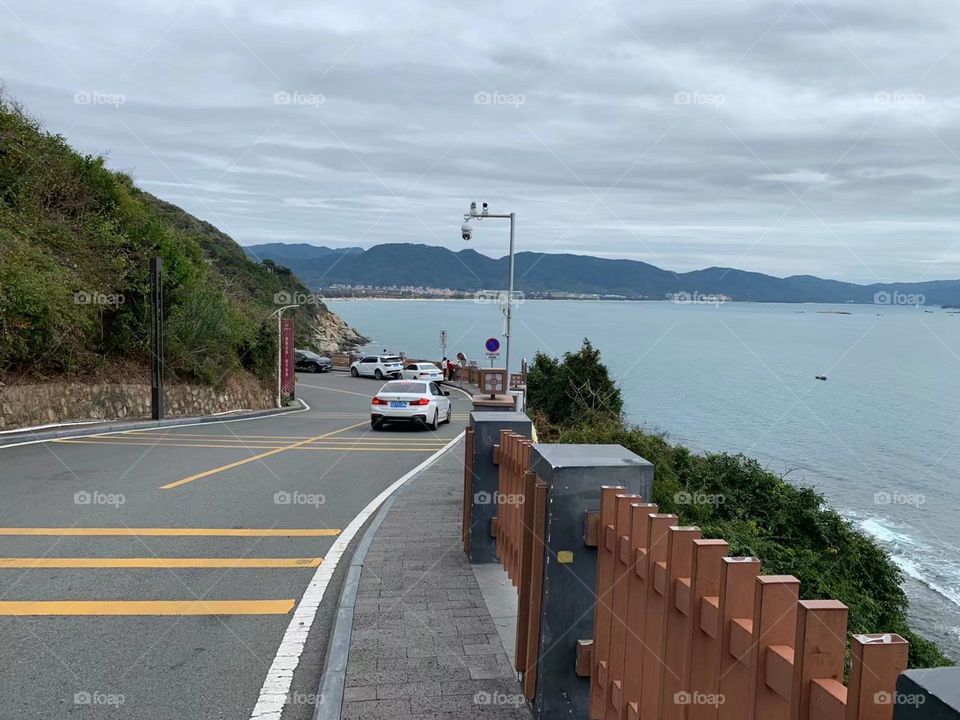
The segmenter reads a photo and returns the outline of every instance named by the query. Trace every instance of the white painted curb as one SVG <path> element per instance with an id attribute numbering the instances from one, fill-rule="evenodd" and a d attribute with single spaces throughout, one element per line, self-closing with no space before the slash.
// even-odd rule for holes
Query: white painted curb
<path id="1" fill-rule="evenodd" d="M 294 612 L 260 692 L 259 697 L 251 716 L 251 720 L 279 720 L 291 689 L 294 672 L 299 664 L 309 632 L 340 559 L 357 533 L 375 511 L 399 488 L 412 478 L 435 462 L 465 435 L 463 430 L 445 446 L 386 488 L 355 516 L 337 538 L 316 571 Z"/>

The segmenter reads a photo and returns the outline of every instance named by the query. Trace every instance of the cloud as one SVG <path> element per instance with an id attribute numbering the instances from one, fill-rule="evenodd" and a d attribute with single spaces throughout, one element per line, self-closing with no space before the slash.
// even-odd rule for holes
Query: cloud
<path id="1" fill-rule="evenodd" d="M 892 2 L 763 2 L 756 0 L 670 4 L 615 2 L 492 3 L 476 9 L 416 0 L 327 3 L 150 0 L 133 5 L 112 0 L 76 6 L 48 0 L 12 0 L 0 8 L 0 56 L 8 89 L 81 151 L 108 153 L 111 167 L 130 172 L 146 187 L 222 228 L 243 244 L 288 240 L 330 245 L 421 242 L 459 247 L 460 215 L 472 199 L 517 212 L 519 248 L 631 257 L 681 271 L 716 264 L 784 275 L 812 273 L 859 281 L 935 279 L 960 276 L 956 230 L 960 168 L 960 105 L 953 94 L 960 52 L 956 44 L 960 10 L 946 0 L 933 0 L 919 9 Z M 506 249 L 506 229 L 490 224 L 476 233 L 473 248 L 498 256 Z M 123 103 L 76 103 L 76 93 L 124 98 Z"/>

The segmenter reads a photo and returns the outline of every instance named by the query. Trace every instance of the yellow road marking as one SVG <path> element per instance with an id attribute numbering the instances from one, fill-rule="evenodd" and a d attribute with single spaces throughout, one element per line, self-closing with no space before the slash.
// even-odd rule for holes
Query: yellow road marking
<path id="1" fill-rule="evenodd" d="M 246 614 L 288 614 L 295 604 L 293 599 L 273 600 L 205 600 L 87 601 L 0 601 L 0 615 L 11 616 L 48 616 L 111 615 L 115 616 L 130 615 L 223 615 Z"/>
<path id="2" fill-rule="evenodd" d="M 235 468 L 248 463 L 260 460 L 287 450 L 296 448 L 317 440 L 332 436 L 366 424 L 367 420 L 346 427 L 283 447 L 275 449 L 237 461 L 195 474 L 159 487 L 164 490 L 176 488 L 193 481 Z"/>
<path id="3" fill-rule="evenodd" d="M 323 537 L 339 535 L 340 529 L 312 528 L 140 528 L 118 527 L 69 527 L 65 528 L 23 527 L 0 527 L 0 535 L 51 536 L 204 536 L 247 537 Z"/>
<path id="4" fill-rule="evenodd" d="M 307 568 L 319 567 L 323 558 L 201 558 L 105 558 L 73 557 L 68 558 L 48 557 L 34 558 L 0 557 L 0 569 L 95 569 L 118 568 Z"/>
<path id="5" fill-rule="evenodd" d="M 121 439 L 140 439 L 193 440 L 219 440 L 233 442 L 243 442 L 247 441 L 260 442 L 275 442 L 286 445 L 283 441 L 310 440 L 309 436 L 272 436 L 250 435 L 205 434 L 191 433 L 176 434 L 149 432 L 137 432 L 117 435 L 101 435 L 87 436 L 94 438 Z M 367 443 L 397 443 L 397 437 L 405 437 L 400 435 L 390 437 L 362 435 L 351 439 Z M 429 437 L 423 438 L 421 432 L 413 435 L 417 442 L 426 442 L 447 444 L 447 440 L 435 440 Z M 319 444 L 341 442 L 339 438 L 335 440 L 323 440 L 313 441 Z"/>
<path id="6" fill-rule="evenodd" d="M 285 445 L 272 445 L 252 444 L 242 445 L 185 443 L 153 442 L 125 442 L 104 440 L 100 441 L 88 440 L 59 440 L 55 442 L 71 444 L 112 445 L 140 447 L 231 449 L 235 450 L 268 449 L 306 451 L 342 450 L 360 452 L 392 451 L 397 452 L 420 452 L 442 448 L 446 444 L 428 444 L 385 446 L 376 446 L 359 444 L 350 446 L 319 444 L 292 448 Z M 339 442 L 350 441 L 348 437 Z"/>

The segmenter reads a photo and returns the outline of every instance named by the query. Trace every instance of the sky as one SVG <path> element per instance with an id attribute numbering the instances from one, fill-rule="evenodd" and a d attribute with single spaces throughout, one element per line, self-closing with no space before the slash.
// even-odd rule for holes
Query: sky
<path id="1" fill-rule="evenodd" d="M 0 82 L 51 130 L 83 152 L 106 155 L 111 168 L 130 173 L 139 186 L 218 226 L 244 246 L 272 241 L 367 247 L 384 242 L 415 242 L 463 249 L 459 228 L 470 201 L 489 202 L 493 212 L 517 212 L 517 249 L 637 259 L 679 272 L 720 265 L 779 275 L 811 274 L 863 283 L 960 278 L 960 101 L 960 7 L 954 2 L 726 0 L 719 2 L 513 1 L 468 6 L 420 0 L 353 0 L 346 2 L 159 0 L 0 0 Z M 469 246 L 494 257 L 506 254 L 508 237 L 506 222 L 481 222 Z"/>

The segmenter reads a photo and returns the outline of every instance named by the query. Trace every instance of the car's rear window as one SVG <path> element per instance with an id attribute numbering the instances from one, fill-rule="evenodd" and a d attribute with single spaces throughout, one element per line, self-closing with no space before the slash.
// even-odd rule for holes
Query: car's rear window
<path id="1" fill-rule="evenodd" d="M 382 363 L 399 363 L 403 360 L 398 356 L 386 356 L 381 358 Z"/>
<path id="2" fill-rule="evenodd" d="M 422 394 L 426 392 L 426 387 L 425 383 L 409 382 L 390 382 L 385 385 L 381 392 L 400 393 L 417 393 Z"/>

